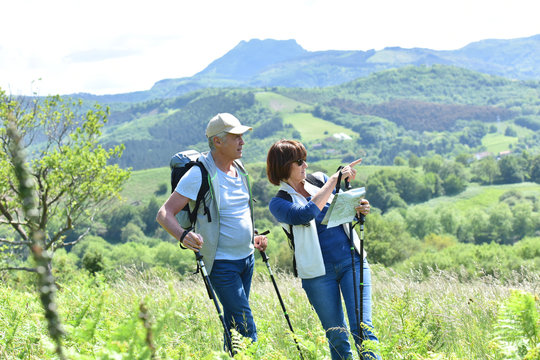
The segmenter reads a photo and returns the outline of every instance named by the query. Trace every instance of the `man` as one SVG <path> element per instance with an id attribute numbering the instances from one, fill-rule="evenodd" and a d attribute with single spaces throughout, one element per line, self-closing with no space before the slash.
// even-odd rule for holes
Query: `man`
<path id="1" fill-rule="evenodd" d="M 254 236 L 253 217 L 253 202 L 249 188 L 249 179 L 247 173 L 238 159 L 242 158 L 243 134 L 252 128 L 241 124 L 237 118 L 228 113 L 220 113 L 211 119 L 207 125 L 206 134 L 211 152 L 202 155 L 199 159 L 207 169 L 210 188 L 205 197 L 211 216 L 203 215 L 204 209 L 200 208 L 193 232 L 182 228 L 176 218 L 176 214 L 189 202 L 196 199 L 202 181 L 201 170 L 194 165 L 180 180 L 175 190 L 159 210 L 157 216 L 158 223 L 185 247 L 194 251 L 199 251 L 203 255 L 212 285 L 223 307 L 226 326 L 229 330 L 234 327 L 239 333 L 256 341 L 257 337 L 256 328 L 248 301 L 254 264 L 254 248 L 265 251 L 268 239 L 264 236 Z"/>

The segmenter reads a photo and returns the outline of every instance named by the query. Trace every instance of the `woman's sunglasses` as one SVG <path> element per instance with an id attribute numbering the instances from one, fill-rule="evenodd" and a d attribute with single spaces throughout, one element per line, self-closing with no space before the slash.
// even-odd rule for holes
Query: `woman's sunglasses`
<path id="1" fill-rule="evenodd" d="M 301 166 L 306 162 L 304 159 L 303 159 L 299 159 L 297 160 L 291 162 L 298 164 L 296 165 Z"/>

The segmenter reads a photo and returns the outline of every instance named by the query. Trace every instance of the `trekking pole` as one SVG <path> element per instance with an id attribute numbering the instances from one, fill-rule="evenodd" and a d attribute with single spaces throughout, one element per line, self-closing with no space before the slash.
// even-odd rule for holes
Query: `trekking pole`
<path id="1" fill-rule="evenodd" d="M 359 342 L 361 347 L 364 339 L 364 330 L 362 324 L 363 324 L 363 306 L 364 276 L 364 269 L 363 265 L 364 259 L 363 260 L 364 250 L 364 227 L 365 215 L 361 213 L 359 217 L 360 231 L 360 253 L 362 258 L 360 268 L 360 310 L 359 308 L 360 318 L 362 321 L 359 325 Z M 363 355 L 361 355 L 361 359 L 363 359 Z"/>
<path id="2" fill-rule="evenodd" d="M 265 252 L 260 250 L 261 257 L 267 268 L 275 290 L 277 295 L 284 314 L 286 320 L 288 324 L 290 330 L 294 335 L 294 332 L 289 316 L 287 312 L 282 298 L 276 282 L 270 265 L 268 261 L 270 259 Z M 293 335 L 293 339 L 299 352 L 300 358 L 304 360 L 300 347 L 295 337 Z M 265 235 L 270 232 L 267 230 L 259 235 Z"/>
<path id="3" fill-rule="evenodd" d="M 353 233 L 355 224 L 353 227 L 352 221 L 349 225 L 349 238 L 351 257 L 351 262 L 353 274 L 353 283 L 355 306 L 355 316 L 358 330 L 359 342 L 359 347 L 361 348 L 363 341 L 363 332 L 362 328 L 363 316 L 363 262 L 360 263 L 360 301 L 358 301 L 358 290 L 355 259 L 355 251 Z M 363 230 L 364 216 L 362 213 L 359 220 L 361 229 L 360 250 L 361 257 L 363 261 Z M 349 180 L 345 178 L 345 191 L 350 190 L 352 187 Z M 341 173 L 339 174 L 336 192 L 339 192 L 340 187 Z M 363 359 L 362 354 L 359 358 Z"/>
<path id="4" fill-rule="evenodd" d="M 195 255 L 198 266 L 200 270 L 210 299 L 212 299 L 216 308 L 220 320 L 223 326 L 225 334 L 226 343 L 230 356 L 234 357 L 230 332 L 227 328 L 221 309 L 217 300 L 213 289 L 206 269 L 203 261 L 203 257 L 198 250 L 197 252 L 196 250 Z"/>

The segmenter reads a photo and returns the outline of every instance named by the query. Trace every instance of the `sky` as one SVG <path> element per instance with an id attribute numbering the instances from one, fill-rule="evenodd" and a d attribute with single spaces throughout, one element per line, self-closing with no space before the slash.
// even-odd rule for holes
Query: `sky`
<path id="1" fill-rule="evenodd" d="M 454 50 L 483 39 L 512 39 L 540 34 L 540 0 L 534 0 L 304 0 L 91 0 L 0 0 L 0 89 L 11 95 L 60 95 L 84 92 L 98 95 L 147 90 L 158 80 L 193 76 L 235 47 L 239 42 L 254 39 L 296 40 L 298 44 L 308 51 L 333 50 L 378 50 L 392 46 L 407 48 L 419 47 L 440 50 Z"/>

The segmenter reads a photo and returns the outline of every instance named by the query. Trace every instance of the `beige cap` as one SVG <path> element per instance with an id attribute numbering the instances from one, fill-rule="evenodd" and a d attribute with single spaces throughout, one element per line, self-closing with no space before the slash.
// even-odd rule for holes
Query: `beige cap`
<path id="1" fill-rule="evenodd" d="M 207 138 L 214 136 L 222 132 L 225 132 L 233 134 L 242 134 L 253 128 L 246 126 L 242 125 L 236 117 L 229 113 L 219 113 L 210 120 L 207 126 L 206 130 L 206 134 Z"/>

